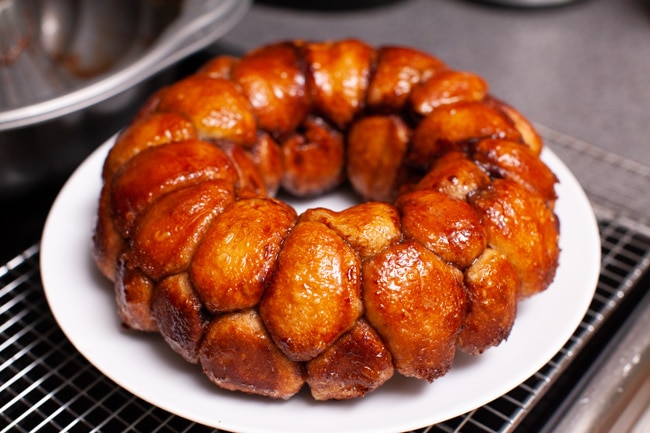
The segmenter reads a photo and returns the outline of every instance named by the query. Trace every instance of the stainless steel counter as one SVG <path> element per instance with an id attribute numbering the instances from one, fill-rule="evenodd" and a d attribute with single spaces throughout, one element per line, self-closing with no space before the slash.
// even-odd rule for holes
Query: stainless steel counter
<path id="1" fill-rule="evenodd" d="M 255 4 L 246 17 L 221 40 L 237 48 L 246 50 L 268 42 L 286 38 L 329 39 L 356 37 L 373 44 L 404 44 L 422 49 L 439 56 L 452 67 L 476 72 L 486 78 L 494 94 L 511 103 L 534 121 L 631 159 L 650 165 L 650 147 L 647 143 L 650 128 L 650 2 L 643 0 L 584 0 L 553 8 L 525 9 L 499 7 L 479 1 L 453 0 L 401 0 L 372 8 L 338 11 L 323 11 L 274 6 L 272 1 Z M 377 3 L 371 0 L 348 2 L 348 4 Z M 283 1 L 294 4 L 314 2 Z"/>

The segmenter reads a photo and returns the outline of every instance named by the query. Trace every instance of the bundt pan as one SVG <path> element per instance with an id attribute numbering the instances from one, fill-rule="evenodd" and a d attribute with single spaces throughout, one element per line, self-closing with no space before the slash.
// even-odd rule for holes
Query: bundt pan
<path id="1" fill-rule="evenodd" d="M 0 0 L 0 198 L 13 196 L 65 178 L 95 147 L 124 125 L 124 121 L 133 115 L 132 110 L 171 74 L 178 61 L 208 46 L 236 24 L 250 6 L 251 0 L 99 0 Z"/>

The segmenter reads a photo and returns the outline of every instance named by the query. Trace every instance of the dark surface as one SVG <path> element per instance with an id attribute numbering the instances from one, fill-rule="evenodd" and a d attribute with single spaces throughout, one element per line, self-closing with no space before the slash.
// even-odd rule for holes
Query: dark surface
<path id="1" fill-rule="evenodd" d="M 19 254 L 25 249 L 39 241 L 48 212 L 64 181 L 63 179 L 52 180 L 48 185 L 42 186 L 35 190 L 12 197 L 7 197 L 0 199 L 0 263 L 4 263 Z"/>

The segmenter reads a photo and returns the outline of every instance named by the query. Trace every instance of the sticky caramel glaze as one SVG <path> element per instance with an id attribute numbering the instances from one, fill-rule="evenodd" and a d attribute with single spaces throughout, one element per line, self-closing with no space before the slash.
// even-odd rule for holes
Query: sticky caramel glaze
<path id="1" fill-rule="evenodd" d="M 487 247 L 465 272 L 465 285 L 468 296 L 469 311 L 458 339 L 458 347 L 465 352 L 476 355 L 481 353 L 490 347 L 495 346 L 508 337 L 516 317 L 519 279 L 514 268 L 504 255 L 493 249 Z"/>
<path id="2" fill-rule="evenodd" d="M 119 133 L 113 146 L 110 150 L 104 164 L 102 176 L 105 181 L 112 178 L 118 168 L 138 153 L 147 148 L 166 143 L 188 140 L 198 138 L 193 124 L 184 117 L 176 113 L 153 113 L 152 115 L 135 122 Z"/>
<path id="3" fill-rule="evenodd" d="M 272 271 L 283 241 L 297 219 L 295 211 L 289 206 L 277 200 L 266 198 L 254 198 L 237 201 L 220 214 L 203 237 L 203 241 L 193 257 L 190 273 L 194 286 L 206 307 L 210 312 L 217 313 L 232 311 L 254 307 L 259 302 Z"/>
<path id="4" fill-rule="evenodd" d="M 304 383 L 303 364 L 289 360 L 271 340 L 259 315 L 255 310 L 245 310 L 220 316 L 211 322 L 199 353 L 199 359 L 202 367 L 208 378 L 221 387 L 228 390 L 246 392 L 276 398 L 288 398 L 300 390 Z"/>
<path id="5" fill-rule="evenodd" d="M 380 116 L 376 115 L 359 119 L 351 128 L 347 137 L 348 154 L 346 168 L 348 179 L 355 189 L 364 200 L 382 201 L 393 202 L 400 179 L 400 171 L 407 148 L 410 136 L 410 130 L 403 120 L 396 116 Z"/>
<path id="6" fill-rule="evenodd" d="M 204 182 L 171 192 L 163 196 L 146 209 L 137 220 L 132 237 L 132 258 L 147 275 L 154 280 L 159 280 L 166 276 L 176 274 L 187 270 L 193 257 L 198 244 L 204 237 L 211 222 L 235 201 L 233 186 L 222 180 Z"/>
<path id="7" fill-rule="evenodd" d="M 130 237 L 130 233 L 140 213 L 160 197 L 172 191 L 208 180 L 224 180 L 232 184 L 237 183 L 237 174 L 231 161 L 224 152 L 209 143 L 197 140 L 189 140 L 179 142 L 169 143 L 144 150 L 125 163 L 114 177 L 111 184 L 112 191 L 111 211 L 118 231 L 126 238 Z"/>
<path id="8" fill-rule="evenodd" d="M 546 289 L 554 277 L 560 252 L 558 244 L 559 228 L 557 218 L 547 206 L 542 198 L 530 192 L 518 183 L 503 179 L 497 179 L 471 196 L 468 201 L 480 215 L 487 235 L 487 244 L 501 252 L 508 259 L 515 269 L 519 278 L 518 296 L 522 299 Z"/>
<path id="9" fill-rule="evenodd" d="M 486 237 L 479 216 L 473 208 L 466 202 L 436 191 L 422 190 L 401 195 L 395 204 L 402 214 L 402 229 L 406 237 L 416 239 L 443 260 L 461 269 L 468 267 L 484 249 L 486 245 Z"/>
<path id="10" fill-rule="evenodd" d="M 158 325 L 152 313 L 151 306 L 154 288 L 154 282 L 143 273 L 130 258 L 128 252 L 121 255 L 118 259 L 115 271 L 115 282 L 114 289 L 117 307 L 119 316 L 125 326 L 130 329 L 144 331 L 158 331 Z"/>
<path id="11" fill-rule="evenodd" d="M 398 112 L 404 107 L 412 91 L 422 83 L 426 82 L 438 72 L 447 69 L 446 65 L 438 59 L 425 53 L 407 47 L 385 46 L 377 49 L 376 64 L 368 89 L 366 101 L 369 108 L 382 112 Z"/>
<path id="12" fill-rule="evenodd" d="M 343 399 L 353 398 L 374 390 L 380 386 L 393 376 L 394 369 L 390 353 L 375 330 L 364 320 L 360 319 L 351 330 L 346 333 L 323 353 L 306 364 L 307 382 L 315 399 L 320 400 L 330 399 L 332 395 L 336 395 Z"/>
<path id="13" fill-rule="evenodd" d="M 543 143 L 530 122 L 509 105 L 490 96 L 487 84 L 475 74 L 453 70 L 435 57 L 411 48 L 388 46 L 375 49 L 360 40 L 320 42 L 284 41 L 258 48 L 240 58 L 225 55 L 207 62 L 199 71 L 154 93 L 116 140 L 105 161 L 92 254 L 101 272 L 113 282 L 119 317 L 127 329 L 159 332 L 171 348 L 191 363 L 199 364 L 209 379 L 221 388 L 283 399 L 290 398 L 306 384 L 317 400 L 358 398 L 378 388 L 396 372 L 430 381 L 449 371 L 456 349 L 476 355 L 506 340 L 513 325 L 519 300 L 545 289 L 553 279 L 558 261 L 559 224 L 553 212 L 556 177 L 538 158 Z M 273 198 L 279 190 L 301 197 L 318 196 L 348 181 L 364 203 L 339 211 L 315 207 L 299 215 L 289 205 Z"/>
<path id="14" fill-rule="evenodd" d="M 306 361 L 320 354 L 352 327 L 363 311 L 360 293 L 360 262 L 357 254 L 342 238 L 324 224 L 309 221 L 298 223 L 290 232 L 278 257 L 276 270 L 260 302 L 260 313 L 274 341 L 291 360 Z"/>
<path id="15" fill-rule="evenodd" d="M 152 314 L 158 326 L 161 335 L 173 350 L 181 355 L 186 360 L 191 363 L 197 363 L 199 348 L 210 320 L 210 316 L 208 315 L 192 285 L 188 273 L 180 273 L 165 278 L 154 287 L 151 305 Z"/>
<path id="16" fill-rule="evenodd" d="M 343 40 L 334 42 L 310 43 L 303 46 L 303 53 L 307 66 L 306 79 L 314 109 L 318 112 L 322 113 L 340 128 L 346 127 L 360 110 L 364 108 L 364 100 L 368 85 L 375 52 L 371 47 L 364 43 L 356 40 Z"/>
<path id="17" fill-rule="evenodd" d="M 287 137 L 281 144 L 281 155 L 283 167 L 283 174 L 280 185 L 288 192 L 294 195 L 303 197 L 314 196 L 339 186 L 344 179 L 345 143 L 343 134 L 329 125 L 321 117 L 308 117 L 302 125 L 300 130 Z"/>
<path id="18" fill-rule="evenodd" d="M 463 276 L 459 270 L 443 262 L 440 258 L 416 241 L 408 241 L 389 247 L 363 264 L 363 299 L 366 309 L 365 316 L 382 338 L 392 354 L 396 370 L 406 376 L 432 381 L 448 372 L 453 362 L 457 337 L 462 328 L 466 312 L 466 293 L 462 284 Z"/>

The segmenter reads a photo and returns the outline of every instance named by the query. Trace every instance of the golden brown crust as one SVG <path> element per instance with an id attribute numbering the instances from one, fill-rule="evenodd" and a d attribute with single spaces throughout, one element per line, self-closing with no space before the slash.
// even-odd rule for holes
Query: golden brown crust
<path id="1" fill-rule="evenodd" d="M 222 55 L 213 58 L 204 63 L 197 71 L 196 74 L 200 75 L 204 75 L 211 78 L 231 79 L 231 75 L 233 68 L 239 63 L 239 58 L 228 55 Z"/>
<path id="2" fill-rule="evenodd" d="M 554 278 L 559 256 L 559 225 L 554 212 L 556 176 L 539 158 L 543 143 L 531 123 L 513 108 L 489 94 L 486 82 L 474 73 L 453 70 L 435 57 L 411 48 L 390 46 L 375 49 L 363 42 L 351 39 L 325 42 L 284 41 L 261 47 L 239 58 L 224 55 L 207 62 L 199 71 L 152 94 L 118 138 L 105 160 L 92 255 L 100 271 L 113 282 L 119 317 L 126 328 L 159 332 L 171 348 L 191 363 L 199 363 L 208 377 L 221 388 L 283 399 L 294 396 L 306 382 L 316 400 L 357 398 L 382 386 L 395 372 L 431 381 L 450 370 L 456 349 L 476 355 L 506 340 L 513 325 L 519 300 L 546 289 Z M 315 207 L 299 215 L 287 204 L 271 198 L 280 191 L 300 197 L 316 196 L 346 183 L 366 202 L 338 211 Z"/>
<path id="3" fill-rule="evenodd" d="M 249 53 L 236 64 L 232 71 L 232 79 L 242 87 L 242 92 L 250 102 L 252 111 L 257 120 L 257 127 L 268 132 L 277 137 L 295 130 L 310 113 L 311 102 L 308 96 L 303 67 L 298 54 L 298 50 L 292 43 L 282 42 L 259 48 Z"/>
<path id="4" fill-rule="evenodd" d="M 110 180 L 120 167 L 138 153 L 147 148 L 166 143 L 188 140 L 198 138 L 193 124 L 184 117 L 176 113 L 154 113 L 135 122 L 120 133 L 117 137 L 115 143 L 108 153 L 104 164 L 102 176 L 104 181 Z"/>
<path id="5" fill-rule="evenodd" d="M 317 400 L 326 400 L 333 399 L 340 400 L 361 397 L 376 389 L 393 376 L 394 369 L 390 353 L 383 343 L 379 336 L 365 320 L 360 319 L 355 326 L 331 346 L 323 353 L 306 364 L 307 380 L 312 396 Z"/>
<path id="6" fill-rule="evenodd" d="M 257 128 L 254 115 L 251 109 L 249 101 L 242 95 L 236 84 L 229 80 L 212 78 L 198 74 L 194 74 L 169 86 L 162 95 L 157 107 L 158 111 L 180 113 L 192 122 L 200 138 L 206 140 L 229 140 L 250 148 L 255 141 Z"/>
<path id="7" fill-rule="evenodd" d="M 488 245 L 505 255 L 516 270 L 520 283 L 518 294 L 520 298 L 527 297 L 546 289 L 554 277 L 560 250 L 558 244 L 559 232 L 558 221 L 553 213 L 539 196 L 533 194 L 515 182 L 497 178 L 489 185 L 470 196 L 469 201 L 481 216 L 486 232 Z"/>
<path id="8" fill-rule="evenodd" d="M 269 134 L 263 133 L 258 136 L 257 141 L 250 150 L 249 156 L 263 180 L 266 193 L 269 197 L 275 197 L 281 185 L 283 175 L 282 156 L 282 150 L 275 140 Z"/>
<path id="9" fill-rule="evenodd" d="M 370 108 L 385 112 L 395 112 L 403 108 L 411 93 L 419 84 L 425 82 L 439 71 L 446 69 L 446 65 L 440 60 L 426 53 L 407 47 L 388 46 L 377 49 L 376 64 L 369 86 L 367 96 L 367 103 Z"/>
<path id="10" fill-rule="evenodd" d="M 300 221 L 313 221 L 322 223 L 334 230 L 357 252 L 362 260 L 374 256 L 389 245 L 399 242 L 402 238 L 398 211 L 391 204 L 379 202 L 368 202 L 337 212 L 322 208 L 307 209 L 300 217 Z"/>
<path id="11" fill-rule="evenodd" d="M 277 261 L 277 267 L 260 303 L 260 313 L 274 341 L 289 358 L 298 361 L 310 360 L 321 353 L 342 335 L 351 328 L 362 313 L 360 290 L 360 265 L 358 257 L 338 234 L 323 224 L 309 221 L 297 223 L 285 241 Z"/>
<path id="12" fill-rule="evenodd" d="M 439 158 L 424 177 L 419 180 L 415 187 L 416 190 L 431 190 L 438 191 L 463 200 L 471 193 L 481 187 L 487 185 L 491 181 L 488 175 L 462 152 L 454 151 L 450 151 Z"/>
<path id="13" fill-rule="evenodd" d="M 519 282 L 515 269 L 503 255 L 494 249 L 486 248 L 473 264 L 465 272 L 465 284 L 468 295 L 469 311 L 458 339 L 458 347 L 465 352 L 474 355 L 480 354 L 490 347 L 498 345 L 508 337 L 515 321 L 517 308 L 517 294 Z"/>
<path id="14" fill-rule="evenodd" d="M 473 150 L 473 158 L 488 171 L 494 173 L 495 177 L 500 177 L 517 182 L 533 193 L 538 195 L 549 203 L 554 202 L 557 198 L 555 186 L 558 180 L 554 173 L 538 158 L 530 148 L 519 143 L 500 139 L 487 139 L 479 142 Z"/>
<path id="15" fill-rule="evenodd" d="M 131 240 L 132 259 L 152 280 L 159 280 L 166 276 L 176 274 L 187 270 L 197 248 L 212 220 L 235 200 L 232 186 L 222 180 L 204 182 L 174 191 L 165 195 L 148 207 L 137 220 Z"/>
<path id="16" fill-rule="evenodd" d="M 108 279 L 114 282 L 116 278 L 116 264 L 119 256 L 125 248 L 126 244 L 125 240 L 116 228 L 112 217 L 111 206 L 111 189 L 109 183 L 103 185 L 98 204 L 97 217 L 93 234 L 92 245 L 92 253 L 93 259 L 99 271 Z"/>
<path id="17" fill-rule="evenodd" d="M 482 101 L 488 92 L 488 85 L 480 76 L 468 72 L 451 70 L 447 69 L 438 72 L 411 92 L 409 100 L 414 111 L 421 115 L 426 116 L 439 106 L 464 101 Z"/>
<path id="18" fill-rule="evenodd" d="M 348 40 L 308 43 L 303 48 L 305 60 L 308 66 L 307 73 L 307 84 L 315 109 L 331 120 L 336 126 L 343 127 L 349 124 L 355 116 L 364 106 L 364 101 L 374 54 L 374 50 L 362 41 L 350 39 Z"/>
<path id="19" fill-rule="evenodd" d="M 216 317 L 209 326 L 199 352 L 199 359 L 202 367 L 208 378 L 222 388 L 233 391 L 238 391 L 282 399 L 288 399 L 300 390 L 304 383 L 304 374 L 301 364 L 289 360 L 278 348 L 269 337 L 257 312 L 253 310 L 245 310 Z"/>
<path id="20" fill-rule="evenodd" d="M 486 97 L 485 101 L 501 110 L 512 122 L 521 135 L 523 141 L 531 150 L 536 155 L 540 156 L 543 146 L 543 142 L 541 137 L 529 120 L 525 118 L 522 114 L 513 107 L 504 102 L 491 97 Z"/>
<path id="21" fill-rule="evenodd" d="M 259 302 L 274 266 L 282 243 L 297 219 L 295 211 L 287 205 L 276 200 L 264 198 L 239 200 L 220 214 L 203 237 L 203 241 L 193 257 L 190 273 L 193 284 L 207 309 L 214 313 L 233 311 L 254 307 Z"/>
<path id="22" fill-rule="evenodd" d="M 400 180 L 400 173 L 410 137 L 410 130 L 403 120 L 396 116 L 380 116 L 376 115 L 363 118 L 354 123 L 347 136 L 347 147 L 348 155 L 346 167 L 348 178 L 357 193 L 365 200 L 385 201 L 390 202 L 394 200 L 397 186 Z"/>
<path id="23" fill-rule="evenodd" d="M 241 198 L 256 197 L 262 197 L 267 195 L 266 187 L 266 183 L 256 166 L 250 153 L 241 146 L 229 141 L 219 143 L 219 148 L 223 150 L 228 157 L 237 175 L 237 181 L 235 185 L 237 196 Z"/>
<path id="24" fill-rule="evenodd" d="M 411 151 L 408 156 L 410 163 L 429 168 L 435 158 L 451 150 L 463 150 L 465 145 L 470 141 L 485 138 L 502 138 L 516 141 L 521 139 L 521 135 L 512 122 L 503 112 L 482 101 L 463 101 L 455 103 L 442 105 L 433 111 L 420 122 L 414 132 Z"/>
<path id="25" fill-rule="evenodd" d="M 225 153 L 209 143 L 197 140 L 189 140 L 180 142 L 169 143 L 144 150 L 129 160 L 111 181 L 111 210 L 117 230 L 125 237 L 129 237 L 138 215 L 164 194 L 188 186 L 211 180 L 224 180 L 232 183 L 236 183 L 237 175 L 232 163 Z"/>
<path id="26" fill-rule="evenodd" d="M 152 280 L 133 264 L 127 254 L 121 254 L 117 261 L 115 276 L 115 283 L 114 288 L 119 317 L 126 328 L 143 331 L 157 331 L 158 327 L 151 310 L 151 303 L 153 296 L 154 284 Z"/>
<path id="27" fill-rule="evenodd" d="M 167 277 L 159 282 L 154 289 L 151 304 L 151 311 L 161 334 L 170 347 L 190 363 L 197 363 L 199 348 L 210 319 L 192 286 L 188 273 L 181 273 Z"/>
<path id="28" fill-rule="evenodd" d="M 454 357 L 457 337 L 461 330 L 466 312 L 466 297 L 460 271 L 448 265 L 430 251 L 416 241 L 407 242 L 389 247 L 365 263 L 363 269 L 363 298 L 366 309 L 365 316 L 385 342 L 393 357 L 396 370 L 404 375 L 431 381 L 445 374 L 451 367 Z"/>
<path id="29" fill-rule="evenodd" d="M 396 202 L 396 207 L 400 210 L 402 218 L 402 229 L 406 237 L 415 239 L 424 245 L 442 259 L 461 269 L 467 268 L 475 258 L 479 256 L 486 246 L 486 237 L 479 216 L 466 202 L 439 192 L 433 191 L 421 190 L 401 195 Z"/>
<path id="30" fill-rule="evenodd" d="M 294 133 L 281 143 L 281 152 L 283 171 L 281 182 L 282 187 L 291 194 L 304 197 L 319 195 L 340 185 L 344 178 L 345 145 L 343 134 L 329 125 L 321 118 L 311 116 L 304 121 L 301 133 Z"/>

